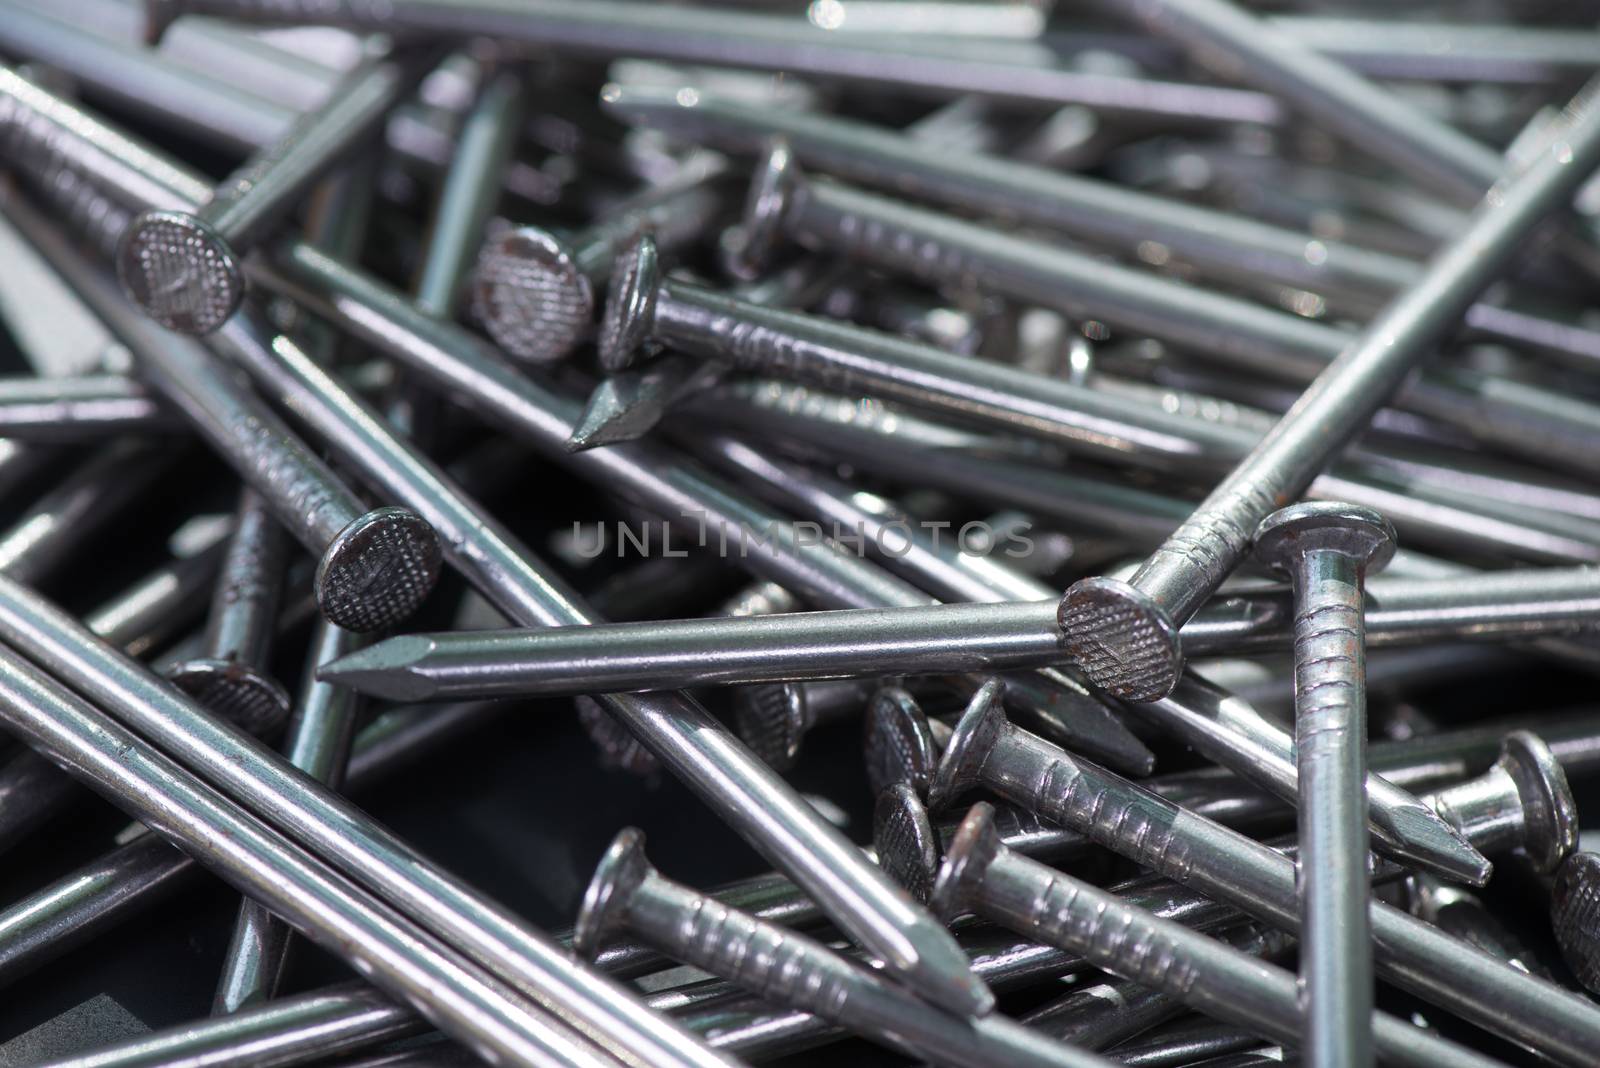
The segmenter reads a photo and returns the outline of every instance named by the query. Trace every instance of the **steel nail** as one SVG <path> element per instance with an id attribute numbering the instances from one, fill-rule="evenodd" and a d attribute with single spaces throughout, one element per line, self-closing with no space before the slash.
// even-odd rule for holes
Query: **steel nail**
<path id="1" fill-rule="evenodd" d="M 830 629 L 835 676 L 904 675 L 1035 666 L 1060 662 L 1059 634 L 1041 605 L 1032 601 L 984 605 L 943 605 L 805 613 L 767 613 L 761 625 L 774 636 L 767 653 L 753 640 L 737 669 L 716 659 L 689 664 L 691 657 L 713 655 L 712 642 L 731 640 L 737 625 L 709 620 L 661 620 L 659 636 L 636 623 L 611 624 L 589 635 L 504 635 L 503 679 L 509 687 L 513 670 L 527 672 L 519 682 L 533 692 L 559 692 L 562 677 L 573 686 L 629 683 L 638 688 L 690 685 L 709 680 L 749 682 L 807 678 L 820 671 Z M 1505 641 L 1584 632 L 1600 612 L 1600 574 L 1591 568 L 1549 568 L 1418 579 L 1379 577 L 1371 583 L 1364 606 L 1365 629 L 1371 646 L 1393 646 L 1481 638 Z M 1291 597 L 1286 591 L 1263 589 L 1233 591 L 1213 599 L 1182 628 L 1184 643 L 1198 656 L 1220 657 L 1292 646 Z M 941 653 L 934 647 L 939 629 L 959 628 L 982 646 L 970 660 L 958 649 Z M 597 658 L 582 672 L 569 675 L 557 663 L 580 650 Z M 647 657 L 628 673 L 613 670 L 628 656 Z M 682 639 L 682 659 L 665 651 Z M 513 649 L 527 658 L 514 669 Z M 656 646 L 660 661 L 648 658 Z"/>
<path id="2" fill-rule="evenodd" d="M 245 297 L 246 285 L 241 258 L 270 234 L 299 197 L 326 171 L 360 147 L 401 96 L 424 71 L 418 59 L 373 56 L 341 79 L 323 105 L 301 116 L 279 140 L 262 149 L 200 201 L 197 210 L 148 210 L 137 216 L 122 237 L 116 260 L 117 273 L 129 298 L 151 318 L 176 332 L 199 335 L 211 333 L 236 312 Z"/>
<path id="3" fill-rule="evenodd" d="M 1275 511 L 1264 519 L 1255 533 L 1255 556 L 1270 568 L 1291 578 L 1295 595 L 1295 735 L 1300 803 L 1300 850 L 1298 877 L 1302 919 L 1301 977 L 1308 993 L 1303 1043 L 1313 1065 L 1364 1065 L 1372 1063 L 1373 968 L 1368 903 L 1370 888 L 1367 867 L 1351 860 L 1367 854 L 1365 642 L 1362 615 L 1364 574 L 1381 570 L 1395 550 L 1394 532 L 1385 519 L 1370 510 L 1330 503 L 1306 503 Z"/>
<path id="4" fill-rule="evenodd" d="M 942 598 L 959 601 L 1049 600 L 1055 591 L 994 558 L 970 553 L 965 549 L 962 530 L 943 538 L 914 522 L 893 503 L 871 494 L 860 494 L 822 474 L 776 462 L 742 441 L 711 434 L 697 442 L 696 451 L 759 487 L 764 498 L 780 502 L 796 514 L 827 522 L 840 543 L 852 539 L 868 547 L 889 567 Z M 1110 712 L 1090 696 L 1077 681 L 1049 669 L 1007 678 L 1008 696 L 1051 739 L 1135 774 L 1148 774 L 1155 762 L 1152 753 Z M 971 689 L 981 684 L 981 679 L 962 683 Z"/>
<path id="5" fill-rule="evenodd" d="M 1562 72 L 1591 67 L 1582 58 L 1588 41 L 1583 34 L 1575 37 L 1553 27 L 1494 24 L 1469 25 L 1431 21 L 1381 22 L 1389 33 L 1373 33 L 1381 23 L 1371 19 L 1293 14 L 1275 17 L 1270 24 L 1314 45 L 1318 51 L 1369 77 L 1525 81 L 1541 82 Z M 1436 51 L 1441 35 L 1449 41 L 1448 56 Z"/>
<path id="6" fill-rule="evenodd" d="M 1157 871 L 1211 894 L 1285 930 L 1299 929 L 1294 863 L 1288 858 L 1008 724 L 998 705 L 976 701 L 964 716 L 944 754 L 929 797 L 938 808 L 964 790 L 980 784 Z M 1518 971 L 1379 901 L 1369 905 L 1378 973 L 1434 1004 L 1574 1065 L 1583 1064 L 1591 1034 L 1600 1031 L 1600 1012 L 1583 999 Z"/>
<path id="7" fill-rule="evenodd" d="M 1182 1002 L 1166 993 L 1126 980 L 1114 980 L 1086 987 L 1033 1010 L 1021 1017 L 1021 1021 L 1062 1041 L 1099 1051 L 1114 1050 L 1109 1056 L 1121 1062 L 1113 1047 L 1179 1016 L 1186 1011 Z M 1259 958 L 1283 952 L 1290 940 L 1280 933 L 1251 923 L 1211 933 L 1211 938 L 1246 955 Z"/>
<path id="8" fill-rule="evenodd" d="M 1103 1051 L 1180 1015 L 1185 1011 L 1183 1005 L 1166 994 L 1126 980 L 1113 980 L 1088 986 L 1030 1011 L 1019 1019 L 1061 1041 Z"/>
<path id="9" fill-rule="evenodd" d="M 914 696 L 901 686 L 883 685 L 873 692 L 863 714 L 863 755 L 868 785 L 875 798 L 895 786 L 906 785 L 918 796 L 926 796 L 942 739 L 935 734 L 935 722 L 926 716 Z M 904 886 L 907 880 L 897 879 Z"/>
<path id="10" fill-rule="evenodd" d="M 711 1037 L 720 1049 L 755 1060 L 786 1055 L 836 1037 L 839 1029 L 810 1014 L 790 1009 L 775 1009 L 765 1002 L 747 998 L 744 1002 L 719 1002 L 682 1016 L 686 1025 Z M 1082 957 L 1032 942 L 1020 942 L 1010 933 L 974 931 L 966 942 L 974 972 L 999 991 L 1033 986 L 1046 981 L 1082 976 L 1089 968 Z M 1139 896 L 1149 909 L 1163 915 L 1170 913 L 1161 893 L 1146 893 L 1130 884 L 1122 884 L 1121 892 Z M 1195 915 L 1186 902 L 1178 905 L 1176 914 Z"/>
<path id="11" fill-rule="evenodd" d="M 361 703 L 359 697 L 347 689 L 316 681 L 315 667 L 347 651 L 359 642 L 351 634 L 323 621 L 314 630 L 308 667 L 283 748 L 289 763 L 315 779 L 337 789 L 343 785 Z M 247 897 L 241 904 L 213 1002 L 213 1015 L 226 1015 L 275 998 L 287 966 L 291 929 L 261 904 Z"/>
<path id="12" fill-rule="evenodd" d="M 924 420 L 915 414 L 769 379 L 722 384 L 684 403 L 686 417 L 827 450 L 866 470 L 934 486 L 1003 507 L 1020 507 L 1035 515 L 1135 539 L 1138 545 L 1158 546 L 1194 509 L 1191 504 L 1141 488 L 1059 472 L 1060 458 L 1034 451 L 1034 443 L 1007 436 L 977 434 Z M 1600 559 L 1592 538 L 1544 530 L 1504 514 L 1505 508 L 1483 505 L 1490 498 L 1428 493 L 1425 500 L 1410 490 L 1398 491 L 1381 477 L 1341 467 L 1318 477 L 1307 491 L 1312 498 L 1350 501 L 1377 509 L 1394 521 L 1408 541 L 1424 542 L 1502 557 L 1550 563 L 1579 563 Z"/>
<path id="13" fill-rule="evenodd" d="M 108 643 L 122 648 L 131 656 L 140 657 L 202 610 L 225 548 L 225 530 L 217 530 L 215 540 L 198 545 L 193 554 L 158 569 L 85 617 L 85 626 Z M 38 828 L 78 792 L 72 780 L 39 754 L 27 750 L 13 754 L 0 769 L 0 852 Z"/>
<path id="14" fill-rule="evenodd" d="M 288 550 L 285 533 L 268 514 L 263 500 L 248 490 L 242 496 L 214 595 L 201 656 L 166 668 L 166 677 L 213 713 L 259 735 L 265 735 L 289 714 L 289 697 L 281 684 L 266 673 Z"/>
<path id="15" fill-rule="evenodd" d="M 568 450 L 575 451 L 641 438 L 675 408 L 687 399 L 714 387 L 727 375 L 727 368 L 720 363 L 667 351 L 645 365 L 608 374 L 594 387 L 567 443 Z M 757 281 L 736 287 L 740 298 L 770 307 L 804 308 L 823 298 L 828 287 L 844 273 L 845 265 L 837 262 L 818 263 L 802 258 L 784 269 L 768 272 Z"/>
<path id="16" fill-rule="evenodd" d="M 84 625 L 103 640 L 136 658 L 143 658 L 178 631 L 202 615 L 226 550 L 230 531 L 226 522 L 207 523 L 192 543 L 179 548 L 180 555 L 148 572 L 145 576 L 85 615 Z"/>
<path id="17" fill-rule="evenodd" d="M 726 208 L 725 173 L 722 166 L 696 167 L 629 200 L 607 216 L 564 240 L 547 230 L 531 226 L 518 227 L 490 241 L 479 255 L 473 285 L 473 312 L 500 348 L 524 360 L 544 365 L 564 358 L 591 333 L 595 310 L 594 287 L 611 276 L 615 261 L 638 236 L 649 233 L 662 249 L 675 250 L 705 236 Z"/>
<path id="18" fill-rule="evenodd" d="M 1256 527 L 1274 509 L 1302 493 L 1322 467 L 1404 380 L 1440 334 L 1456 322 L 1473 296 L 1494 279 L 1531 228 L 1564 201 L 1600 162 L 1600 109 L 1592 109 L 1571 132 L 1570 154 L 1551 152 L 1507 184 L 1475 214 L 1463 232 L 1431 260 L 1422 277 L 1405 290 L 1318 378 L 1277 426 L 1127 583 L 1099 577 L 1080 581 L 1062 599 L 1062 624 L 1078 664 L 1103 688 L 1131 700 L 1151 700 L 1170 692 L 1182 667 L 1179 629 L 1241 558 Z"/>
<path id="19" fill-rule="evenodd" d="M 660 876 L 644 857 L 642 833 L 630 828 L 618 836 L 596 870 L 577 922 L 574 946 L 579 954 L 592 955 L 616 932 L 633 931 L 673 957 L 724 976 L 755 993 L 816 1014 L 879 1041 L 947 1066 L 986 1063 L 997 1057 L 1014 1064 L 1101 1065 L 1101 1059 L 1040 1038 L 1002 1015 L 967 1021 L 929 1010 L 908 993 L 847 962 L 819 943 L 726 906 Z"/>
<path id="20" fill-rule="evenodd" d="M 630 365 L 642 347 L 655 343 L 725 361 L 739 371 L 778 374 L 836 390 L 860 389 L 888 398 L 957 413 L 962 419 L 1069 445 L 1119 463 L 1212 470 L 1249 437 L 1156 411 L 1146 405 L 1004 366 L 978 362 L 931 346 L 822 317 L 762 306 L 661 274 L 652 240 L 645 236 L 635 243 L 614 270 L 598 342 L 602 363 L 613 371 Z"/>
<path id="21" fill-rule="evenodd" d="M 640 438 L 657 425 L 666 414 L 682 400 L 716 383 L 724 375 L 721 367 L 687 356 L 668 353 L 642 367 L 615 373 L 601 380 L 591 393 L 567 443 L 568 449 L 575 452 Z"/>
<path id="22" fill-rule="evenodd" d="M 440 319 L 454 319 L 472 259 L 500 196 L 499 175 L 513 151 L 522 113 L 523 81 L 515 72 L 506 71 L 492 77 L 464 121 L 434 213 L 428 249 L 415 289 L 415 301 L 423 311 Z"/>
<path id="23" fill-rule="evenodd" d="M 661 770 L 660 761 L 625 725 L 612 716 L 601 703 L 589 695 L 578 695 L 572 700 L 579 724 L 594 745 L 601 766 L 639 776 L 654 776 Z"/>
<path id="24" fill-rule="evenodd" d="M 138 1064 L 171 1064 L 192 1060 L 245 1064 L 251 1058 L 284 1066 L 357 1051 L 388 1041 L 414 1036 L 427 1030 L 426 1022 L 378 990 L 357 983 L 337 986 L 249 1005 L 231 1014 L 160 1030 L 82 1053 L 83 1068 L 130 1068 Z"/>

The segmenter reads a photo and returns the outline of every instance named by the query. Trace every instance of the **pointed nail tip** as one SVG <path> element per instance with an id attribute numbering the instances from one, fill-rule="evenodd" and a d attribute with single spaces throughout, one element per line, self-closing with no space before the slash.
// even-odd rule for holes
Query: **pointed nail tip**
<path id="1" fill-rule="evenodd" d="M 1426 806 L 1418 806 L 1410 814 L 1415 817 L 1396 829 L 1395 839 L 1412 862 L 1422 865 L 1445 877 L 1477 887 L 1485 885 L 1493 873 L 1493 864 L 1455 828 Z"/>
<path id="2" fill-rule="evenodd" d="M 931 921 L 930 933 L 936 937 L 918 939 L 919 947 L 915 965 L 902 977 L 925 999 L 948 1011 L 965 1016 L 984 1016 L 995 1010 L 996 1000 L 992 992 L 972 971 L 969 959 L 945 929 Z"/>
<path id="3" fill-rule="evenodd" d="M 576 453 L 613 444 L 626 439 L 624 435 L 614 434 L 607 432 L 606 428 L 600 427 L 576 434 L 569 438 L 566 444 L 567 450 L 571 453 Z"/>
<path id="4" fill-rule="evenodd" d="M 1111 744 L 1105 747 L 1104 759 L 1121 773 L 1138 777 L 1144 777 L 1153 773 L 1156 766 L 1156 758 L 1153 752 L 1130 733 L 1125 739 L 1120 738 L 1113 740 Z"/>
<path id="5" fill-rule="evenodd" d="M 363 654 L 371 650 L 363 650 L 320 666 L 316 672 L 318 680 L 329 684 L 344 686 L 366 696 L 393 701 L 424 701 L 433 696 L 433 687 L 427 681 L 412 674 L 401 667 L 378 665 L 363 662 Z"/>
<path id="6" fill-rule="evenodd" d="M 1080 735 L 1066 740 L 1065 749 L 1081 753 L 1121 774 L 1137 778 L 1147 777 L 1155 771 L 1157 761 L 1153 752 L 1129 732 L 1108 737 L 1102 731 L 1092 735 Z"/>

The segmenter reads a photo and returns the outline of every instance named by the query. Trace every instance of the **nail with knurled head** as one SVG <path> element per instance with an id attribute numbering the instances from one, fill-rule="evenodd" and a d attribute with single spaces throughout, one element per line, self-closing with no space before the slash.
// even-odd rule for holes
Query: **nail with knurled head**
<path id="1" fill-rule="evenodd" d="M 200 335 L 217 329 L 237 311 L 248 289 L 241 260 L 251 247 L 266 238 L 304 192 L 327 170 L 354 151 L 378 126 L 422 70 L 418 61 L 374 56 L 358 66 L 335 86 L 322 106 L 301 116 L 277 142 L 264 148 L 215 188 L 209 200 L 194 210 L 152 210 L 138 215 L 123 235 L 116 260 L 117 272 L 130 299 L 155 321 L 176 332 Z"/>
<path id="2" fill-rule="evenodd" d="M 288 715 L 290 699 L 283 685 L 267 673 L 268 655 L 277 623 L 277 612 L 288 551 L 287 539 L 259 496 L 248 490 L 243 494 L 213 599 L 202 654 L 166 668 L 165 677 L 216 714 L 257 735 L 265 735 Z"/>

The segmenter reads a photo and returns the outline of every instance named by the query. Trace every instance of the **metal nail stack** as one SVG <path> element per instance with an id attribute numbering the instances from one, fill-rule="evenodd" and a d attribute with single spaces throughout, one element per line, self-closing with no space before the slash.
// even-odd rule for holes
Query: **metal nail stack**
<path id="1" fill-rule="evenodd" d="M 97 1066 L 779 1065 L 1484 1067 L 1600 1064 L 1600 851 L 1583 833 L 1600 745 L 1600 33 L 1590 4 L 1498 1 L 1411 9 L 1303 0 L 0 0 L 0 1064 Z"/>

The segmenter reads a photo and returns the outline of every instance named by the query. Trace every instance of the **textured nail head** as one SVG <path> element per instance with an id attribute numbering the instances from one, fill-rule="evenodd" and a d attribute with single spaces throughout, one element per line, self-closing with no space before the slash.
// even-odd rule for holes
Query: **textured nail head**
<path id="1" fill-rule="evenodd" d="M 574 698 L 574 704 L 580 725 L 598 752 L 601 766 L 639 776 L 649 776 L 660 772 L 659 760 L 631 731 L 592 697 L 584 695 Z"/>
<path id="2" fill-rule="evenodd" d="M 1121 699 L 1136 702 L 1157 701 L 1167 696 L 1176 684 L 1184 664 L 1178 627 L 1154 600 L 1127 582 L 1101 576 L 1080 580 L 1067 590 L 1058 613 L 1068 656 L 1095 686 Z"/>
<path id="3" fill-rule="evenodd" d="M 879 794 L 874 808 L 873 841 L 880 866 L 919 903 L 927 904 L 931 898 L 939 861 L 938 836 L 924 804 L 910 785 L 902 782 L 891 786 Z"/>
<path id="4" fill-rule="evenodd" d="M 126 294 L 152 319 L 171 330 L 190 335 L 206 335 L 221 326 L 239 309 L 247 288 L 241 264 L 226 241 L 202 221 L 187 213 L 168 211 L 148 211 L 138 216 L 129 226 L 118 249 L 117 272 Z"/>
<path id="5" fill-rule="evenodd" d="M 557 237 L 538 227 L 520 227 L 487 244 L 479 256 L 473 280 L 473 311 L 493 340 L 513 356 L 535 363 L 552 363 L 566 357 L 591 332 L 595 305 L 594 285 L 581 271 L 571 248 Z"/>
<path id="6" fill-rule="evenodd" d="M 423 602 L 437 581 L 442 563 L 442 550 L 432 526 L 408 509 L 396 507 L 373 509 L 354 520 L 336 535 L 321 558 L 315 580 L 316 597 L 323 615 L 336 625 L 360 633 L 383 629 L 406 618 Z"/>
<path id="7" fill-rule="evenodd" d="M 991 680 L 983 685 L 973 696 L 946 746 L 929 786 L 929 808 L 940 811 L 967 790 L 978 784 L 984 764 L 999 737 L 1010 726 L 1000 701 L 1004 690 L 998 681 Z"/>
<path id="8" fill-rule="evenodd" d="M 973 910 L 985 873 L 1002 848 L 1002 839 L 995 825 L 993 806 L 979 801 L 964 817 L 950 843 L 935 881 L 929 904 L 934 913 L 948 921 Z"/>
<path id="9" fill-rule="evenodd" d="M 574 953 L 582 959 L 594 960 L 608 941 L 620 935 L 626 928 L 625 917 L 631 895 L 654 871 L 644 852 L 644 833 L 630 826 L 618 833 L 602 857 L 586 890 L 574 928 L 572 947 Z"/>
<path id="10" fill-rule="evenodd" d="M 1395 551 L 1396 537 L 1392 524 L 1372 509 L 1344 503 L 1315 501 L 1296 504 L 1271 513 L 1258 527 L 1254 543 L 1257 558 L 1276 571 L 1289 572 L 1306 552 L 1332 551 L 1356 558 L 1368 573 L 1376 572 L 1388 563 Z"/>
<path id="11" fill-rule="evenodd" d="M 616 261 L 599 334 L 598 350 L 601 366 L 610 371 L 621 371 L 632 365 L 648 341 L 654 315 L 656 295 L 660 279 L 659 259 L 654 241 L 648 237 L 641 237 Z"/>
<path id="12" fill-rule="evenodd" d="M 732 257 L 735 272 L 746 279 L 759 277 L 769 263 L 781 239 L 783 217 L 799 177 L 790 149 L 785 141 L 779 140 L 772 144 L 755 167 L 740 226 L 741 242 Z"/>
<path id="13" fill-rule="evenodd" d="M 771 683 L 740 687 L 733 698 L 736 728 L 741 738 L 763 761 L 776 770 L 786 770 L 794 765 L 809 725 L 804 687 L 795 683 Z"/>
<path id="14" fill-rule="evenodd" d="M 912 695 L 899 687 L 881 687 L 874 695 L 867 708 L 864 726 L 864 756 L 869 788 L 878 796 L 897 784 L 907 784 L 919 797 L 927 794 L 937 758 L 937 753 L 927 718 Z"/>
<path id="15" fill-rule="evenodd" d="M 1565 962 L 1575 977 L 1589 992 L 1600 994 L 1600 855 L 1592 852 L 1575 852 L 1566 859 L 1558 870 L 1551 893 L 1551 914 L 1552 930 Z"/>
<path id="16" fill-rule="evenodd" d="M 290 709 L 290 697 L 280 684 L 253 667 L 235 661 L 213 658 L 195 658 L 177 665 L 165 674 L 170 682 L 218 717 L 234 724 L 251 734 L 264 735 L 285 721 Z"/>

